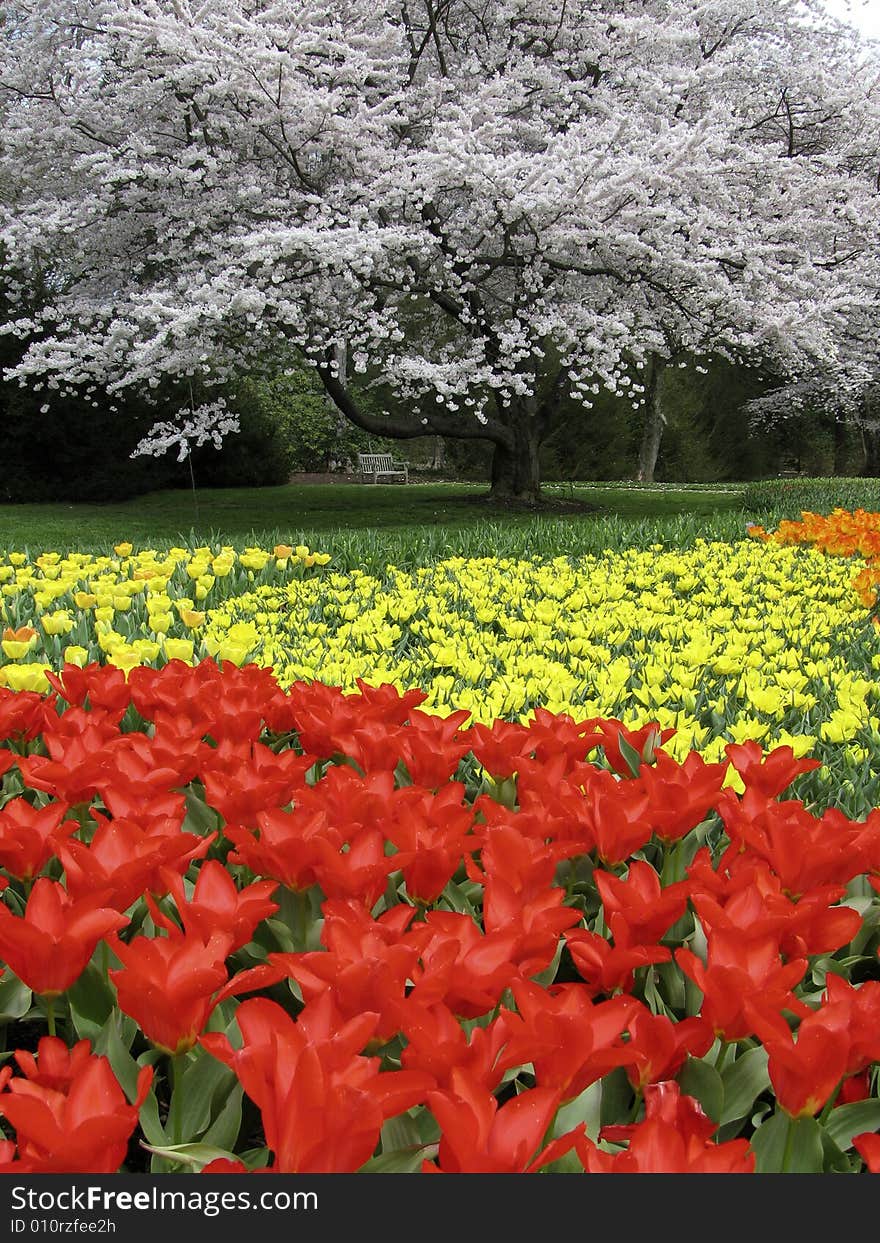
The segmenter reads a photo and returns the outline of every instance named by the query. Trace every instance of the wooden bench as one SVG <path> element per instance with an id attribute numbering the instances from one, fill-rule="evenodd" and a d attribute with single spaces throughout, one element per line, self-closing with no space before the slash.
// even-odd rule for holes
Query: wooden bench
<path id="1" fill-rule="evenodd" d="M 399 479 L 404 483 L 408 483 L 408 463 L 395 461 L 391 454 L 375 453 L 358 453 L 358 471 L 365 482 L 377 483 L 381 480 L 392 480 Z"/>

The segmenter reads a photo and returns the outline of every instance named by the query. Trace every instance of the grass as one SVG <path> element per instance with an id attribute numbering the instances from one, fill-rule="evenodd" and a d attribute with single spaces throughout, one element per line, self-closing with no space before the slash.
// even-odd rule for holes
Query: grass
<path id="1" fill-rule="evenodd" d="M 363 485 L 321 484 L 258 488 L 210 489 L 197 492 L 161 491 L 121 503 L 0 505 L 0 546 L 9 550 L 109 551 L 113 544 L 127 539 L 137 547 L 166 548 L 170 545 L 227 542 L 268 546 L 278 542 L 304 543 L 333 552 L 335 560 L 352 564 L 397 563 L 460 553 L 522 555 L 530 551 L 552 554 L 590 551 L 634 540 L 688 539 L 705 532 L 708 517 L 722 518 L 725 531 L 742 534 L 741 500 L 738 491 L 677 488 L 629 489 L 613 485 L 547 485 L 548 500 L 579 502 L 596 508 L 588 512 L 531 513 L 511 510 L 484 499 L 484 486 L 461 484 Z"/>
<path id="2" fill-rule="evenodd" d="M 253 488 L 160 491 L 120 503 L 0 505 L 0 548 L 37 553 L 44 550 L 106 552 L 123 539 L 139 548 L 228 543 L 271 547 L 277 543 L 302 543 L 332 554 L 336 566 L 378 570 L 390 563 L 405 568 L 453 555 L 540 556 L 576 555 L 635 545 L 662 544 L 685 548 L 701 537 L 727 540 L 742 538 L 747 520 L 772 526 L 782 517 L 798 517 L 802 507 L 828 513 L 834 506 L 880 508 L 880 480 L 841 479 L 775 479 L 751 484 L 637 485 L 626 481 L 545 485 L 549 501 L 582 503 L 585 511 L 515 511 L 487 500 L 485 485 L 453 483 L 368 486 L 342 483 Z"/>

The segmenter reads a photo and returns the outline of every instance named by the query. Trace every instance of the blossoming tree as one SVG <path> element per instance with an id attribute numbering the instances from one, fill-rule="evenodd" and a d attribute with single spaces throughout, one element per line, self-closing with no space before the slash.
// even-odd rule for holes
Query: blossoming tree
<path id="1" fill-rule="evenodd" d="M 854 299 L 863 298 L 876 227 L 876 88 L 854 34 L 830 22 L 817 0 L 499 0 L 475 5 L 464 0 L 174 0 L 23 0 L 6 5 L 0 81 L 6 117 L 0 164 L 2 231 L 15 310 L 6 328 L 31 341 L 16 374 L 51 390 L 71 385 L 154 386 L 167 374 L 217 382 L 291 352 L 308 360 L 342 413 L 364 429 L 403 438 L 434 434 L 492 441 L 494 492 L 533 500 L 539 491 L 538 447 L 556 421 L 584 409 L 601 386 L 645 400 L 641 377 L 681 353 L 760 356 L 794 372 L 804 358 L 833 363 Z M 222 435 L 229 418 L 214 404 L 187 413 L 186 437 Z M 27 296 L 37 276 L 50 293 L 36 313 Z"/>

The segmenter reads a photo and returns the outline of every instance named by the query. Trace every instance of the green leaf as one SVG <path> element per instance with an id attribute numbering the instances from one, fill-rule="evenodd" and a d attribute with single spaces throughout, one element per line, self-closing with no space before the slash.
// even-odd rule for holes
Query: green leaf
<path id="1" fill-rule="evenodd" d="M 851 1151 L 848 1156 L 844 1154 L 825 1129 L 822 1127 L 821 1134 L 823 1149 L 823 1168 L 825 1173 L 843 1173 L 858 1172 L 861 1165 L 861 1157 L 856 1153 Z"/>
<path id="2" fill-rule="evenodd" d="M 473 917 L 474 911 L 465 893 L 460 886 L 450 880 L 442 892 L 441 898 L 446 901 L 453 911 Z"/>
<path id="3" fill-rule="evenodd" d="M 630 771 L 633 778 L 638 777 L 642 760 L 642 755 L 621 733 L 617 739 L 620 752 Z"/>
<path id="4" fill-rule="evenodd" d="M 203 837 L 217 830 L 219 826 L 219 820 L 218 813 L 203 800 L 194 793 L 192 789 L 188 789 L 185 793 L 186 816 L 181 827 L 181 832 L 192 833 Z"/>
<path id="5" fill-rule="evenodd" d="M 0 1024 L 7 1023 L 24 1017 L 30 1009 L 32 1002 L 32 990 L 14 975 L 10 974 L 0 981 Z"/>
<path id="6" fill-rule="evenodd" d="M 391 1154 L 397 1151 L 422 1146 L 422 1141 L 417 1121 L 405 1113 L 387 1120 L 381 1128 L 380 1137 L 383 1154 Z"/>
<path id="7" fill-rule="evenodd" d="M 269 952 L 295 952 L 295 945 L 289 929 L 281 920 L 269 918 L 262 922 L 255 935 L 259 936 L 262 945 Z M 271 933 L 272 941 L 268 940 Z"/>
<path id="8" fill-rule="evenodd" d="M 430 1145 L 413 1148 L 395 1150 L 372 1158 L 363 1165 L 357 1172 L 361 1173 L 388 1174 L 405 1174 L 418 1173 L 424 1160 L 430 1160 L 437 1156 L 437 1145 Z"/>
<path id="9" fill-rule="evenodd" d="M 240 1084 L 236 1083 L 226 1098 L 216 1117 L 202 1137 L 202 1142 L 222 1148 L 233 1149 L 237 1140 L 241 1127 L 243 1090 Z"/>
<path id="10" fill-rule="evenodd" d="M 722 1078 L 714 1067 L 706 1061 L 689 1057 L 678 1076 L 678 1080 L 682 1093 L 695 1098 L 701 1105 L 706 1114 L 717 1124 L 722 1116 L 725 1093 Z"/>
<path id="11" fill-rule="evenodd" d="M 196 1056 L 190 1060 L 183 1073 L 180 1090 L 183 1094 L 181 1113 L 181 1134 L 188 1142 L 203 1133 L 210 1124 L 214 1100 L 223 1097 L 235 1083 L 234 1073 L 223 1063 L 201 1049 Z"/>
<path id="12" fill-rule="evenodd" d="M 158 1102 L 155 1092 L 151 1090 L 148 1094 L 139 1112 L 139 1124 L 146 1138 L 151 1144 L 160 1145 L 166 1143 L 168 1138 L 160 1120 Z"/>
<path id="13" fill-rule="evenodd" d="M 271 1153 L 268 1147 L 257 1148 L 249 1149 L 241 1153 L 238 1158 L 250 1170 L 260 1169 L 266 1167 L 269 1161 Z"/>
<path id="14" fill-rule="evenodd" d="M 119 1031 L 119 1012 L 114 1010 L 110 1015 L 94 1041 L 94 1051 L 107 1057 L 115 1075 L 130 1101 L 135 1100 L 137 1093 L 137 1079 L 140 1068 L 123 1041 Z"/>
<path id="15" fill-rule="evenodd" d="M 494 787 L 492 793 L 495 800 L 502 805 L 511 810 L 515 807 L 517 795 L 517 778 L 512 776 L 499 780 L 493 781 Z"/>
<path id="16" fill-rule="evenodd" d="M 552 1128 L 551 1137 L 558 1138 L 583 1122 L 588 1136 L 595 1142 L 598 1138 L 601 1122 L 600 1116 L 603 1092 L 601 1081 L 596 1081 L 572 1100 L 561 1106 L 556 1115 Z"/>
<path id="17" fill-rule="evenodd" d="M 620 1123 L 628 1121 L 632 1105 L 634 1093 L 623 1067 L 618 1067 L 605 1076 L 601 1081 L 602 1090 L 600 1116 L 602 1126 Z"/>
<path id="18" fill-rule="evenodd" d="M 759 1096 L 771 1086 L 767 1070 L 768 1054 L 762 1046 L 749 1050 L 736 1059 L 734 1063 L 726 1068 L 721 1076 L 724 1090 L 723 1107 L 718 1121 L 722 1125 L 747 1116 Z"/>
<path id="19" fill-rule="evenodd" d="M 200 1169 L 211 1161 L 223 1158 L 239 1160 L 234 1153 L 202 1143 L 184 1143 L 177 1145 L 156 1145 L 148 1144 L 142 1145 L 154 1155 L 177 1164 L 181 1164 Z"/>
<path id="20" fill-rule="evenodd" d="M 750 1145 L 756 1155 L 756 1173 L 821 1173 L 824 1169 L 824 1156 L 822 1140 L 822 1129 L 814 1118 L 791 1118 L 781 1111 L 774 1114 L 759 1126 L 751 1138 Z"/>
<path id="21" fill-rule="evenodd" d="M 73 1022 L 78 1035 L 93 1042 L 97 1039 L 115 1006 L 115 994 L 105 975 L 96 964 L 90 963 L 80 977 L 67 991 Z"/>
<path id="22" fill-rule="evenodd" d="M 564 945 L 564 940 L 560 938 L 553 958 L 548 967 L 543 971 L 532 977 L 533 981 L 543 988 L 546 988 L 554 982 L 559 966 Z"/>
<path id="23" fill-rule="evenodd" d="M 686 1000 L 683 974 L 674 962 L 665 962 L 667 963 L 656 964 L 654 968 L 660 983 L 660 991 L 668 1007 L 680 1014 L 685 1010 Z"/>
<path id="24" fill-rule="evenodd" d="M 880 1099 L 870 1099 L 841 1105 L 830 1112 L 824 1124 L 826 1131 L 839 1148 L 844 1149 L 851 1147 L 853 1137 L 867 1131 L 873 1132 L 880 1128 Z"/>

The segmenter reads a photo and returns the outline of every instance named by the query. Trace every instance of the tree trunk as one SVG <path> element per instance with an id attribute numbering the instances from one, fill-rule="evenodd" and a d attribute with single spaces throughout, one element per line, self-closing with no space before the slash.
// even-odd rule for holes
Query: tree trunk
<path id="1" fill-rule="evenodd" d="M 330 398 L 350 422 L 375 435 L 405 440 L 431 435 L 462 439 L 488 440 L 494 444 L 490 494 L 493 498 L 515 500 L 535 505 L 541 497 L 540 481 L 539 449 L 543 439 L 558 417 L 567 380 L 567 372 L 560 367 L 540 402 L 534 397 L 523 399 L 516 405 L 506 408 L 497 416 L 488 416 L 481 422 L 422 408 L 415 413 L 384 413 L 377 415 L 360 405 L 355 395 L 338 376 L 335 356 L 329 351 L 326 360 L 318 365 L 318 373 Z"/>
<path id="2" fill-rule="evenodd" d="M 441 436 L 434 437 L 432 459 L 430 465 L 430 469 L 436 471 L 442 471 L 445 465 L 445 444 Z"/>
<path id="3" fill-rule="evenodd" d="M 538 502 L 541 496 L 539 458 L 540 444 L 536 422 L 527 415 L 517 414 L 510 424 L 513 435 L 512 446 L 496 443 L 492 457 L 490 495 L 500 500 L 513 500 L 534 504 Z"/>
<path id="4" fill-rule="evenodd" d="M 843 474 L 846 463 L 847 445 L 847 429 L 846 424 L 842 418 L 836 418 L 833 425 L 833 472 L 836 477 Z"/>
<path id="5" fill-rule="evenodd" d="M 865 477 L 875 478 L 880 476 L 880 429 L 876 426 L 870 426 L 862 425 L 862 438 L 864 454 L 864 462 L 861 474 Z"/>
<path id="6" fill-rule="evenodd" d="M 664 364 L 656 355 L 652 355 L 649 364 L 645 397 L 645 420 L 639 453 L 637 479 L 646 482 L 653 482 L 666 419 L 662 409 L 661 389 Z"/>

